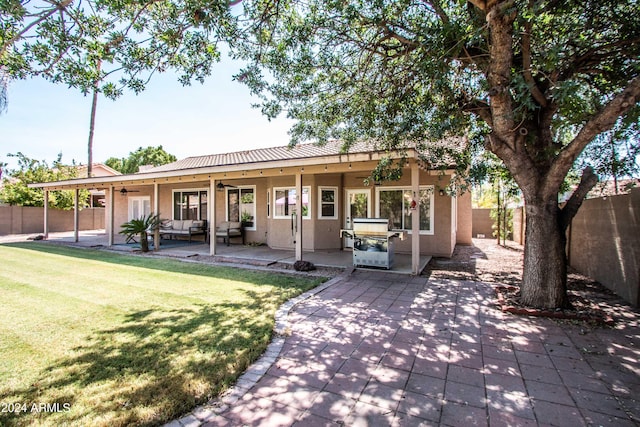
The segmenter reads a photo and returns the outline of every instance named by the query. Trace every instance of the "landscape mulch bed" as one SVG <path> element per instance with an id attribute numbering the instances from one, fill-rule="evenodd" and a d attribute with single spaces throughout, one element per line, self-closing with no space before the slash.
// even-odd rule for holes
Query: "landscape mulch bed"
<path id="1" fill-rule="evenodd" d="M 567 283 L 569 301 L 572 308 L 561 310 L 549 310 L 526 307 L 520 303 L 520 286 L 522 275 L 523 247 L 508 241 L 506 246 L 498 245 L 494 239 L 473 239 L 474 246 L 457 246 L 451 259 L 434 257 L 423 274 L 436 278 L 479 281 L 495 285 L 497 309 L 517 315 L 537 316 L 569 321 L 578 321 L 600 326 L 611 326 L 619 320 L 616 314 L 622 306 L 629 307 L 621 299 L 595 280 L 570 270 Z"/>

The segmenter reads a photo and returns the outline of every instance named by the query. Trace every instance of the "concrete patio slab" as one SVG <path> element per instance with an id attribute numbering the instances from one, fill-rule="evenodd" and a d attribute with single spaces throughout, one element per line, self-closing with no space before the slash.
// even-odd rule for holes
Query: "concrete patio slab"
<path id="1" fill-rule="evenodd" d="M 318 426 L 340 425 L 359 426 L 478 425 L 483 426 L 532 425 L 599 425 L 640 426 L 640 350 L 637 346 L 640 338 L 640 313 L 629 308 L 625 321 L 612 328 L 586 328 L 580 324 L 506 314 L 493 307 L 493 288 L 485 283 L 444 280 L 429 280 L 425 277 L 373 275 L 368 271 L 357 270 L 296 305 L 289 313 L 289 335 L 272 367 L 235 404 L 216 410 L 215 401 L 204 407 L 214 409 L 215 414 L 202 422 L 209 426 L 241 425 L 262 426 Z"/>

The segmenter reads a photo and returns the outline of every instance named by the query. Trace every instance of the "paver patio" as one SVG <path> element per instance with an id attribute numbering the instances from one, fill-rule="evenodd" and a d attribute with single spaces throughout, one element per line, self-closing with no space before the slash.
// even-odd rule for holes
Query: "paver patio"
<path id="1" fill-rule="evenodd" d="M 234 390 L 221 400 L 200 408 L 170 425 L 249 426 L 322 426 L 335 425 L 366 426 L 495 425 L 599 425 L 640 426 L 640 314 L 623 306 L 619 311 L 624 318 L 613 328 L 593 328 L 580 323 L 561 323 L 544 318 L 518 317 L 500 312 L 492 306 L 494 288 L 481 282 L 454 281 L 357 270 L 295 306 L 288 314 L 285 338 L 277 338 L 268 354 L 243 376 Z"/>

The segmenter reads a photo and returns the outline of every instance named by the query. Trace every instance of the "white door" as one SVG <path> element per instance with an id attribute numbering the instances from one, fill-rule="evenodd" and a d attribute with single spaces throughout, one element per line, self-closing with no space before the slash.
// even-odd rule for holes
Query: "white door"
<path id="1" fill-rule="evenodd" d="M 371 213 L 370 190 L 366 189 L 359 189 L 355 190 L 346 190 L 345 215 L 345 229 L 353 229 L 353 218 L 367 218 L 371 217 Z M 353 239 L 345 237 L 344 247 L 353 247 Z"/>
<path id="2" fill-rule="evenodd" d="M 150 196 L 142 196 L 138 197 L 128 197 L 128 220 L 138 219 L 144 216 L 148 216 L 151 212 Z"/>

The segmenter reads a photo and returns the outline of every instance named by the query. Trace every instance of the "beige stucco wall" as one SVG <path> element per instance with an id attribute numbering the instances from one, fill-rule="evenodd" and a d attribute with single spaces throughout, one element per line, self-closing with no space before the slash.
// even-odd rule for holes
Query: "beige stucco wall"
<path id="1" fill-rule="evenodd" d="M 0 209 L 0 235 L 42 233 L 44 232 L 44 207 L 1 206 Z M 48 210 L 49 232 L 74 231 L 74 214 L 73 210 L 60 210 L 51 208 Z M 84 230 L 103 229 L 105 226 L 105 208 L 87 208 L 79 211 L 79 229 Z"/>
<path id="2" fill-rule="evenodd" d="M 302 176 L 302 186 L 310 187 L 311 219 L 303 219 L 303 250 L 337 250 L 342 248 L 343 242 L 339 235 L 340 229 L 344 227 L 346 191 L 350 189 L 366 189 L 370 190 L 371 216 L 376 217 L 377 194 L 375 185 L 365 186 L 363 182 L 368 173 L 361 172 L 307 174 Z M 421 254 L 450 257 L 456 243 L 469 244 L 471 240 L 471 200 L 470 195 L 463 194 L 455 202 L 447 195 L 439 196 L 438 189 L 444 186 L 445 178 L 420 170 L 420 185 L 433 185 L 435 189 L 433 200 L 434 218 L 433 235 L 420 235 Z M 256 220 L 256 230 L 246 230 L 246 242 L 261 242 L 278 249 L 294 249 L 295 245 L 291 227 L 291 219 L 274 218 L 274 187 L 295 187 L 295 177 L 290 175 L 227 180 L 223 180 L 224 184 L 236 186 L 255 186 Z M 178 189 L 183 190 L 200 190 L 209 188 L 209 181 L 159 184 L 160 212 L 161 218 L 173 218 L 173 191 Z M 150 196 L 152 212 L 154 210 L 153 185 L 135 187 L 138 192 L 131 192 L 124 196 L 120 195 L 118 186 L 115 190 L 115 209 L 114 220 L 117 243 L 123 237 L 117 235 L 121 224 L 128 220 L 128 198 L 133 197 Z M 319 187 L 337 187 L 337 201 L 338 219 L 318 219 Z M 217 224 L 226 220 L 226 192 L 214 191 Z M 410 174 L 406 173 L 399 181 L 382 185 L 378 188 L 401 186 L 408 188 L 411 184 Z M 411 253 L 411 233 L 405 241 L 397 241 L 396 253 Z M 269 203 L 271 213 L 267 213 L 267 196 L 271 199 Z"/>
<path id="3" fill-rule="evenodd" d="M 468 191 L 458 196 L 457 209 L 458 209 L 457 226 L 457 239 L 456 243 L 462 245 L 473 245 L 472 239 L 473 235 L 472 230 L 473 223 L 472 212 L 472 202 L 471 193 Z"/>

